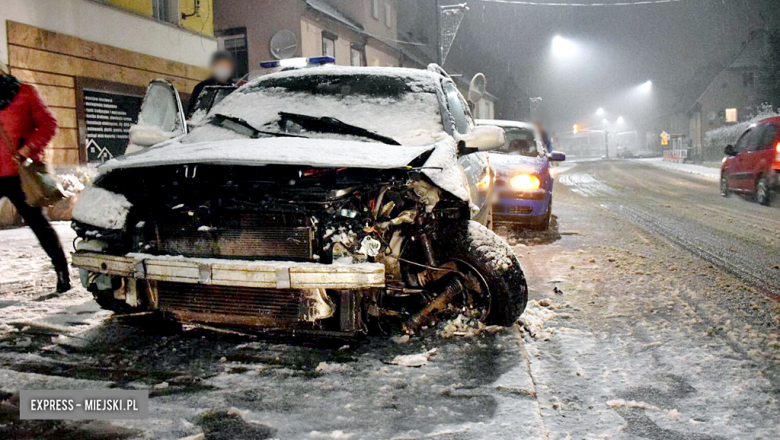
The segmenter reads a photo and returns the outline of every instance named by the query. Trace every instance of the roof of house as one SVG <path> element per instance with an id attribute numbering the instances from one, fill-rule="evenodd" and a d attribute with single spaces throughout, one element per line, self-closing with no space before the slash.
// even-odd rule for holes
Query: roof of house
<path id="1" fill-rule="evenodd" d="M 334 7 L 322 0 L 306 0 L 307 5 L 321 13 L 325 14 L 331 18 L 357 30 L 361 31 L 363 30 L 363 26 L 349 19 Z"/>
<path id="2" fill-rule="evenodd" d="M 718 76 L 725 71 L 731 69 L 735 69 L 756 68 L 760 66 L 761 62 L 760 60 L 764 59 L 767 48 L 766 45 L 766 39 L 767 33 L 763 30 L 759 30 L 751 33 L 749 40 L 745 43 L 740 51 L 725 68 L 721 69 L 712 79 L 707 86 L 699 95 L 688 107 L 688 111 L 692 110 L 696 105 L 707 93 L 713 86 Z"/>

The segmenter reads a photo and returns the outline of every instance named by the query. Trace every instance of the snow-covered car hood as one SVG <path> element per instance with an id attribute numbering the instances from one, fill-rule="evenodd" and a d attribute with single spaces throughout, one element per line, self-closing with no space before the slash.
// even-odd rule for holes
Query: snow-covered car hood
<path id="1" fill-rule="evenodd" d="M 179 138 L 138 152 L 113 159 L 100 166 L 98 171 L 105 173 L 120 169 L 139 168 L 172 165 L 202 164 L 252 166 L 277 165 L 300 165 L 325 168 L 335 167 L 381 169 L 404 168 L 417 158 L 432 151 L 421 171 L 442 189 L 465 201 L 470 202 L 467 179 L 464 172 L 457 162 L 457 152 L 454 139 L 447 137 L 434 144 L 415 147 L 343 140 L 281 137 L 254 139 L 224 140 L 194 143 L 181 143 Z"/>
<path id="2" fill-rule="evenodd" d="M 517 174 L 539 174 L 543 172 L 547 162 L 545 157 L 530 157 L 517 154 L 490 154 L 489 159 L 492 166 L 495 170 L 498 176 L 504 176 L 511 177 Z"/>

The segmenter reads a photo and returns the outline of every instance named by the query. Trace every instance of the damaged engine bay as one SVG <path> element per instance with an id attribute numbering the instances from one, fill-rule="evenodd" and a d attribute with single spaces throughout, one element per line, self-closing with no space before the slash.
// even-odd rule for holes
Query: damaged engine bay
<path id="1" fill-rule="evenodd" d="M 177 257 L 262 262 L 294 261 L 306 264 L 369 267 L 379 264 L 384 267 L 384 287 L 345 290 L 329 287 L 327 277 L 321 279 L 322 289 L 271 289 L 232 285 L 222 286 L 143 280 L 89 272 L 85 285 L 103 307 L 124 314 L 156 309 L 180 321 L 278 330 L 311 331 L 336 335 L 376 332 L 400 327 L 410 335 L 436 319 L 459 313 L 484 322 L 503 324 L 500 313 L 491 315 L 491 287 L 474 263 L 459 255 L 452 243 L 459 235 L 447 232 L 469 221 L 469 206 L 431 184 L 418 168 L 378 170 L 344 168 L 328 169 L 294 166 L 247 167 L 212 165 L 187 165 L 113 171 L 100 177 L 94 186 L 125 196 L 132 204 L 123 230 L 105 230 L 76 221 L 73 225 L 81 240 L 75 245 L 78 250 L 98 251 L 111 255 L 161 256 L 175 262 Z M 524 278 L 520 289 L 527 295 Z"/>

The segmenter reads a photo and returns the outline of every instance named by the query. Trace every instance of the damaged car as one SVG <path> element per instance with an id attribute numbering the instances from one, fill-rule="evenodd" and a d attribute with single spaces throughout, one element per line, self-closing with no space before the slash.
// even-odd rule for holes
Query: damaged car
<path id="1" fill-rule="evenodd" d="M 512 325 L 525 309 L 528 291 L 522 267 L 512 249 L 485 225 L 490 220 L 490 168 L 486 151 L 505 144 L 505 131 L 495 126 L 476 126 L 467 103 L 450 77 L 435 64 L 426 70 L 410 69 L 330 66 L 268 74 L 247 83 L 217 103 L 197 126 L 188 131 L 176 89 L 161 80 L 153 82 L 143 104 L 138 125 L 131 130 L 131 140 L 141 151 L 108 161 L 100 167 L 100 176 L 82 194 L 74 210 L 73 225 L 79 237 L 73 259 L 83 283 L 102 307 L 119 313 L 158 312 L 179 322 L 348 336 L 400 326 L 410 334 L 436 320 L 457 313 L 487 324 Z"/>

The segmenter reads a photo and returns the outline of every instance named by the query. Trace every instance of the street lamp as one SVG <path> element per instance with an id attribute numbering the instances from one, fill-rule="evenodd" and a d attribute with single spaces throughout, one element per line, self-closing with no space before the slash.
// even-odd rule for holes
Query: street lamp
<path id="1" fill-rule="evenodd" d="M 606 112 L 605 112 L 604 108 L 600 108 L 596 111 L 596 115 L 599 116 L 604 116 Z"/>
<path id="2" fill-rule="evenodd" d="M 650 92 L 652 89 L 653 84 L 652 81 L 648 80 L 640 86 L 640 91 L 645 92 Z"/>
<path id="3" fill-rule="evenodd" d="M 617 123 L 619 124 L 623 124 L 625 121 L 623 117 L 621 116 L 617 119 Z"/>

